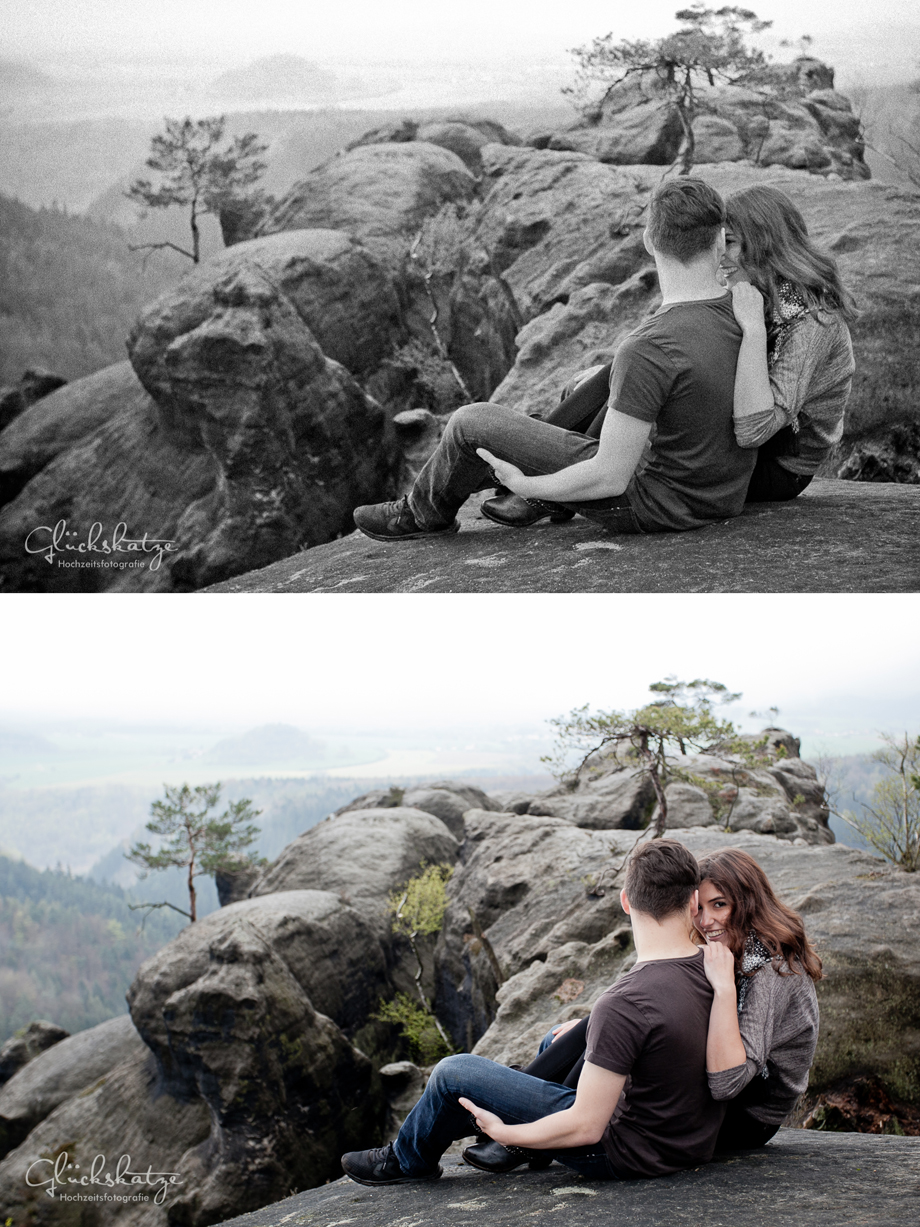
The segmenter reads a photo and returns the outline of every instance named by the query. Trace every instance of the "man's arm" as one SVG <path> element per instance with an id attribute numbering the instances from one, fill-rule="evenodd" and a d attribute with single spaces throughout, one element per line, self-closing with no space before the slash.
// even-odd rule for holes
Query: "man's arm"
<path id="1" fill-rule="evenodd" d="M 577 463 L 552 474 L 526 476 L 515 466 L 494 456 L 485 449 L 477 449 L 477 453 L 492 466 L 500 483 L 515 493 L 524 497 L 574 502 L 591 501 L 612 497 L 624 492 L 642 455 L 651 430 L 651 423 L 610 409 L 604 419 L 597 453 L 591 459 Z"/>
<path id="2" fill-rule="evenodd" d="M 612 1072 L 586 1062 L 579 1077 L 575 1102 L 572 1107 L 529 1123 L 513 1125 L 504 1124 L 496 1114 L 480 1108 L 467 1099 L 461 1097 L 460 1104 L 474 1115 L 477 1128 L 502 1144 L 543 1149 L 568 1148 L 594 1144 L 599 1142 L 613 1115 L 626 1081 L 626 1075 Z"/>

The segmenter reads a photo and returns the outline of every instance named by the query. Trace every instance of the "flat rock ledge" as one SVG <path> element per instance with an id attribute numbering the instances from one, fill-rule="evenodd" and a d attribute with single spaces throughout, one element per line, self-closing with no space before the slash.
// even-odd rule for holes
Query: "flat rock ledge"
<path id="1" fill-rule="evenodd" d="M 782 1129 L 765 1148 L 717 1158 L 711 1164 L 673 1176 L 644 1181 L 589 1182 L 556 1163 L 542 1173 L 522 1169 L 498 1178 L 448 1159 L 440 1182 L 366 1188 L 344 1178 L 228 1221 L 218 1227 L 292 1227 L 349 1223 L 356 1227 L 475 1227 L 485 1222 L 494 1227 L 547 1220 L 557 1227 L 607 1227 L 618 1223 L 634 1227 L 659 1227 L 742 1224 L 746 1227 L 824 1227 L 851 1224 L 866 1227 L 915 1226 L 920 1195 L 920 1139 Z"/>
<path id="2" fill-rule="evenodd" d="M 691 533 L 612 536 L 580 516 L 561 526 L 544 521 L 530 529 L 516 531 L 493 524 L 479 514 L 480 495 L 466 502 L 459 534 L 385 545 L 355 533 L 204 590 L 225 593 L 289 593 L 674 592 L 909 592 L 920 590 L 920 486 L 817 479 L 793 502 L 751 505 L 740 517 Z"/>

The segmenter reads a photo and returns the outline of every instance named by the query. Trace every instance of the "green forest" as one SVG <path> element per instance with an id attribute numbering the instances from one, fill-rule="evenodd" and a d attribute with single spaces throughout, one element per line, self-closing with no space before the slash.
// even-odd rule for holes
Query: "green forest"
<path id="1" fill-rule="evenodd" d="M 141 963 L 175 936 L 185 922 L 176 913 L 153 912 L 142 926 L 139 913 L 130 911 L 131 896 L 118 887 L 73 877 L 59 870 L 37 870 L 23 862 L 0 856 L 0 1043 L 34 1019 L 45 1018 L 74 1033 L 126 1012 L 125 993 Z"/>
<path id="2" fill-rule="evenodd" d="M 97 223 L 57 208 L 33 209 L 13 199 L 0 195 L 0 385 L 17 384 L 26 368 L 38 365 L 71 381 L 126 358 L 125 341 L 130 326 L 142 307 L 169 286 L 185 268 L 159 253 L 144 266 L 142 255 L 128 250 L 128 236 L 117 227 Z"/>

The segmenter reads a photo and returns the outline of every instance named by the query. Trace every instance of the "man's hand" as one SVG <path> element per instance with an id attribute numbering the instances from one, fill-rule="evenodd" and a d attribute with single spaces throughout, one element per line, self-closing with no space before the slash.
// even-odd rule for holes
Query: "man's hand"
<path id="1" fill-rule="evenodd" d="M 578 1019 L 574 1019 L 558 1025 L 552 1028 L 553 1042 L 568 1031 L 575 1027 L 582 1020 Z"/>
<path id="2" fill-rule="evenodd" d="M 513 492 L 517 493 L 516 483 L 520 481 L 524 476 L 520 469 L 509 462 L 500 459 L 484 448 L 476 448 L 477 454 L 491 466 L 499 484 L 505 486 Z"/>
<path id="3" fill-rule="evenodd" d="M 762 334 L 766 333 L 763 296 L 750 282 L 740 281 L 731 286 L 732 305 L 736 320 L 746 335 L 751 333 Z"/>
<path id="4" fill-rule="evenodd" d="M 709 942 L 703 947 L 704 961 L 704 972 L 716 993 L 735 992 L 735 962 L 734 957 L 729 947 L 716 941 Z"/>
<path id="5" fill-rule="evenodd" d="M 470 1112 L 474 1118 L 477 1131 L 486 1134 L 496 1141 L 501 1141 L 500 1134 L 506 1127 L 497 1115 L 485 1109 L 477 1107 L 471 1100 L 461 1096 L 458 1101 L 460 1105 Z"/>

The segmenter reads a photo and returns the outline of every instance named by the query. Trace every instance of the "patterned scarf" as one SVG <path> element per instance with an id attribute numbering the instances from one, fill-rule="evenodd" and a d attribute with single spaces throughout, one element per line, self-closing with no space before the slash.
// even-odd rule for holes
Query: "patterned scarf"
<path id="1" fill-rule="evenodd" d="M 736 983 L 738 994 L 738 1002 L 737 1011 L 740 1017 L 743 1009 L 751 977 L 742 973 L 750 973 L 771 962 L 774 956 L 763 944 L 752 930 L 747 937 L 741 963 L 741 974 L 736 976 Z M 760 1076 L 765 1078 L 769 1076 L 767 1063 L 760 1071 Z"/>
<path id="2" fill-rule="evenodd" d="M 808 313 L 808 307 L 805 301 L 793 283 L 783 280 L 778 284 L 778 306 L 773 310 L 768 349 L 768 367 L 773 365 L 787 336 L 797 322 Z M 797 417 L 791 421 L 791 428 L 795 434 L 800 430 Z"/>

